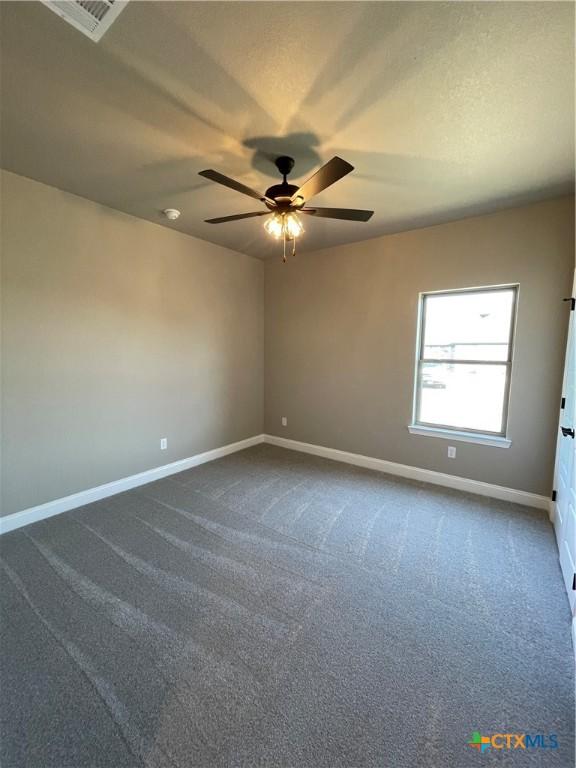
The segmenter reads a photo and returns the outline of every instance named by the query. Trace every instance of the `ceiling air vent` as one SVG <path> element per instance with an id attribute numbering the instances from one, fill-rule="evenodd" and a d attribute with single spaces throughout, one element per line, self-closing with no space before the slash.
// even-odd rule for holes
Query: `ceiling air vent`
<path id="1" fill-rule="evenodd" d="M 95 42 L 99 41 L 127 4 L 128 0 L 41 0 L 42 3 L 88 37 Z"/>

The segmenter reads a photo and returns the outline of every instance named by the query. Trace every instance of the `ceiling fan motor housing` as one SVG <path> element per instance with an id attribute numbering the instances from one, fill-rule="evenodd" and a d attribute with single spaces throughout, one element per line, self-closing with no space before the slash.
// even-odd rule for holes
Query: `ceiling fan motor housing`
<path id="1" fill-rule="evenodd" d="M 294 205 L 290 202 L 293 194 L 294 194 L 298 191 L 299 187 L 295 185 L 285 182 L 272 186 L 266 190 L 266 197 L 276 201 L 277 205 L 280 207 Z"/>
<path id="2" fill-rule="evenodd" d="M 289 210 L 298 207 L 298 201 L 291 202 L 291 198 L 299 189 L 298 185 L 289 184 L 286 180 L 286 176 L 292 171 L 295 162 L 293 158 L 288 156 L 279 156 L 274 162 L 279 172 L 283 175 L 284 179 L 282 183 L 274 185 L 267 189 L 265 194 L 267 198 L 274 200 L 280 210 Z M 272 206 L 267 206 L 272 209 Z"/>

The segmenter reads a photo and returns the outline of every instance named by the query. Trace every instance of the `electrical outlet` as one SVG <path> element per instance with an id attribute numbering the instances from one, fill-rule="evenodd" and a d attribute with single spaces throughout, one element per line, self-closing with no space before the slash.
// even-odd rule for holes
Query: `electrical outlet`
<path id="1" fill-rule="evenodd" d="M 281 423 L 283 427 L 286 427 L 287 425 L 287 417 L 282 417 L 281 419 Z"/>
<path id="2" fill-rule="evenodd" d="M 167 448 L 167 438 L 162 438 L 160 441 L 160 449 L 162 450 L 166 450 Z"/>
<path id="3" fill-rule="evenodd" d="M 447 455 L 448 453 L 448 458 L 454 459 L 456 456 L 456 448 L 453 446 L 448 446 L 448 450 Z"/>

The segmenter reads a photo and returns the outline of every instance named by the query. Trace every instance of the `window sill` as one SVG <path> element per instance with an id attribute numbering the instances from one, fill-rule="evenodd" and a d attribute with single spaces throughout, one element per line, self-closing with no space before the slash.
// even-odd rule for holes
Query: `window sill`
<path id="1" fill-rule="evenodd" d="M 409 425 L 408 429 L 411 434 L 430 437 L 437 437 L 454 441 L 466 442 L 496 447 L 507 448 L 511 447 L 512 441 L 505 437 L 488 435 L 480 433 L 466 432 L 419 425 Z"/>

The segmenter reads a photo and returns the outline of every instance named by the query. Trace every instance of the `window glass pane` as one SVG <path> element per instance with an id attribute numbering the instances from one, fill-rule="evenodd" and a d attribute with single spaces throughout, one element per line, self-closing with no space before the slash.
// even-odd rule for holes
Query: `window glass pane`
<path id="1" fill-rule="evenodd" d="M 476 364 L 422 363 L 420 367 L 420 381 L 419 422 L 459 429 L 466 429 L 481 432 L 501 433 L 506 381 L 506 365 Z"/>
<path id="2" fill-rule="evenodd" d="M 508 349 L 514 299 L 514 289 L 503 289 L 502 290 L 458 293 L 447 295 L 428 295 L 425 301 L 423 358 L 484 360 L 504 361 L 508 359 Z"/>

